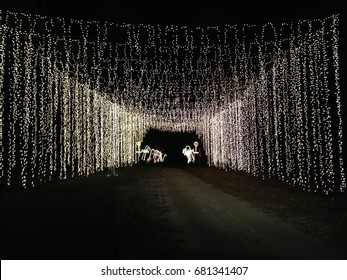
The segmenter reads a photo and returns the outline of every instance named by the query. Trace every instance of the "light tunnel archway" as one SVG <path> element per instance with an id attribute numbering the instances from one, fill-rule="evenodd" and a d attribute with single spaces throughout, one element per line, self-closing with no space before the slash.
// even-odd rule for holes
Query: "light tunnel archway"
<path id="1" fill-rule="evenodd" d="M 86 175 L 112 167 L 128 166 L 135 163 L 136 140 L 142 141 L 150 128 L 167 131 L 180 132 L 194 131 L 203 142 L 209 165 L 227 169 L 240 170 L 262 177 L 275 177 L 308 190 L 328 193 L 345 190 L 346 186 L 342 146 L 342 126 L 338 46 L 338 17 L 334 15 L 328 18 L 265 26 L 243 25 L 207 26 L 203 27 L 139 25 L 91 22 L 69 19 L 51 18 L 0 11 L 0 154 L 1 184 L 29 186 L 56 176 L 63 178 L 78 175 Z M 265 30 L 271 30 L 271 37 L 265 34 Z"/>

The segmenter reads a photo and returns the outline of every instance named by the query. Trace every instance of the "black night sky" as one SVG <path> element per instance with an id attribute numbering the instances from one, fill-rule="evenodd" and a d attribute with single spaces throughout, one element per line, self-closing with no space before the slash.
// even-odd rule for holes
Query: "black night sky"
<path id="1" fill-rule="evenodd" d="M 318 18 L 338 13 L 345 14 L 343 10 L 343 1 L 324 1 L 320 0 L 300 1 L 278 1 L 276 4 L 271 1 L 244 1 L 200 0 L 186 1 L 180 0 L 174 1 L 170 1 L 148 0 L 150 1 L 131 0 L 105 1 L 107 0 L 91 1 L 76 0 L 72 1 L 63 0 L 59 1 L 37 0 L 23 0 L 19 1 L 3 0 L 0 5 L 1 9 L 6 9 L 18 12 L 23 12 L 36 13 L 49 16 L 63 16 L 77 19 L 100 20 L 105 20 L 114 22 L 164 24 L 203 25 L 229 24 L 244 23 L 259 23 L 292 21 L 308 18 Z"/>

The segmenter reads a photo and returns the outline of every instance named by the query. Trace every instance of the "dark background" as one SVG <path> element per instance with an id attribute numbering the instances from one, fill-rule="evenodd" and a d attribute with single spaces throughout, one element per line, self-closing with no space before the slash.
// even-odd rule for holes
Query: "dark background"
<path id="1" fill-rule="evenodd" d="M 344 150 L 346 155 L 347 145 L 347 123 L 346 110 L 347 106 L 346 87 L 346 69 L 347 61 L 346 57 L 347 47 L 346 41 L 347 35 L 347 13 L 343 7 L 345 3 L 340 0 L 280 1 L 271 1 L 241 0 L 237 1 L 215 0 L 197 0 L 189 1 L 177 0 L 173 1 L 155 0 L 116 0 L 112 1 L 102 0 L 95 1 L 69 0 L 54 1 L 50 0 L 0 0 L 0 10 L 38 14 L 46 16 L 59 17 L 66 17 L 76 19 L 107 21 L 118 23 L 146 23 L 153 24 L 198 26 L 231 24 L 256 24 L 263 25 L 269 22 L 278 23 L 326 17 L 336 14 L 340 14 L 340 68 L 342 108 L 344 132 Z M 150 131 L 145 140 L 144 144 L 153 145 L 150 147 L 167 150 L 176 147 L 171 153 L 176 155 L 176 160 L 182 160 L 181 152 L 186 143 L 192 145 L 193 138 L 197 138 L 195 134 L 190 134 Z"/>
<path id="2" fill-rule="evenodd" d="M 72 1 L 62 0 L 55 1 L 49 0 L 2 0 L 0 3 L 0 8 L 11 10 L 17 12 L 36 13 L 49 16 L 59 16 L 68 17 L 76 19 L 105 20 L 115 22 L 138 23 L 153 23 L 196 25 L 209 25 L 224 24 L 247 23 L 259 23 L 293 21 L 301 19 L 316 18 L 324 17 L 333 14 L 346 14 L 343 9 L 344 1 L 311 0 L 309 1 L 259 1 L 241 0 L 237 1 L 213 0 L 197 0 L 189 1 L 177 0 L 173 1 L 153 0 L 116 0 L 112 1 L 108 0 L 89 1 L 77 0 Z"/>

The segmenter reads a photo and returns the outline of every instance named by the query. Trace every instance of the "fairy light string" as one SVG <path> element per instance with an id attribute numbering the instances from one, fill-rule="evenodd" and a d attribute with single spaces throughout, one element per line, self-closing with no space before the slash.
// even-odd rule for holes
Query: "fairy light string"
<path id="1" fill-rule="evenodd" d="M 0 26 L 0 175 L 1 181 L 3 180 L 4 176 L 4 170 L 3 155 L 4 151 L 3 136 L 4 132 L 3 128 L 4 122 L 3 117 L 4 119 L 4 98 L 3 94 L 4 78 L 5 64 L 4 66 L 5 60 L 5 41 L 6 37 L 5 32 L 5 26 L 1 25 Z M 0 9 L 0 22 L 2 22 L 2 12 Z"/>
<path id="2" fill-rule="evenodd" d="M 0 184 L 11 186 L 18 183 L 25 188 L 57 176 L 62 179 L 72 176 L 88 175 L 109 168 L 133 165 L 137 162 L 136 141 L 142 141 L 149 129 L 184 132 L 195 131 L 201 139 L 210 165 L 229 170 L 242 170 L 263 178 L 275 177 L 309 191 L 330 193 L 345 190 L 346 186 L 342 146 L 343 131 L 338 49 L 338 16 L 280 24 L 207 26 L 201 27 L 121 24 L 47 17 L 0 10 Z"/>

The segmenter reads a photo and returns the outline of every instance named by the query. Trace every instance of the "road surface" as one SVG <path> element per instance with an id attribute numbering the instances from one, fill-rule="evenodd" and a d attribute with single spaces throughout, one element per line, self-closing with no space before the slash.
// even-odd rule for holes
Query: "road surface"
<path id="1" fill-rule="evenodd" d="M 253 205 L 207 183 L 183 168 L 155 167 L 135 167 L 133 168 L 121 168 L 111 175 L 104 172 L 85 177 L 74 178 L 53 182 L 30 190 L 20 191 L 4 191 L 0 192 L 1 228 L 1 259 L 231 259 L 342 259 L 346 257 L 339 248 L 334 248 L 323 241 L 298 230 L 291 225 Z M 200 169 L 208 173 L 208 169 Z"/>
<path id="2" fill-rule="evenodd" d="M 154 179 L 147 178 L 144 182 L 149 186 L 154 184 L 161 186 L 162 190 L 161 198 L 162 206 L 169 209 L 167 214 L 169 224 L 173 226 L 175 239 L 181 241 L 176 251 L 177 255 L 180 259 L 311 259 L 327 259 L 336 258 L 337 252 L 314 237 L 298 231 L 288 224 L 275 217 L 270 216 L 260 209 L 249 204 L 208 184 L 182 169 L 170 168 L 163 168 L 159 176 Z"/>

